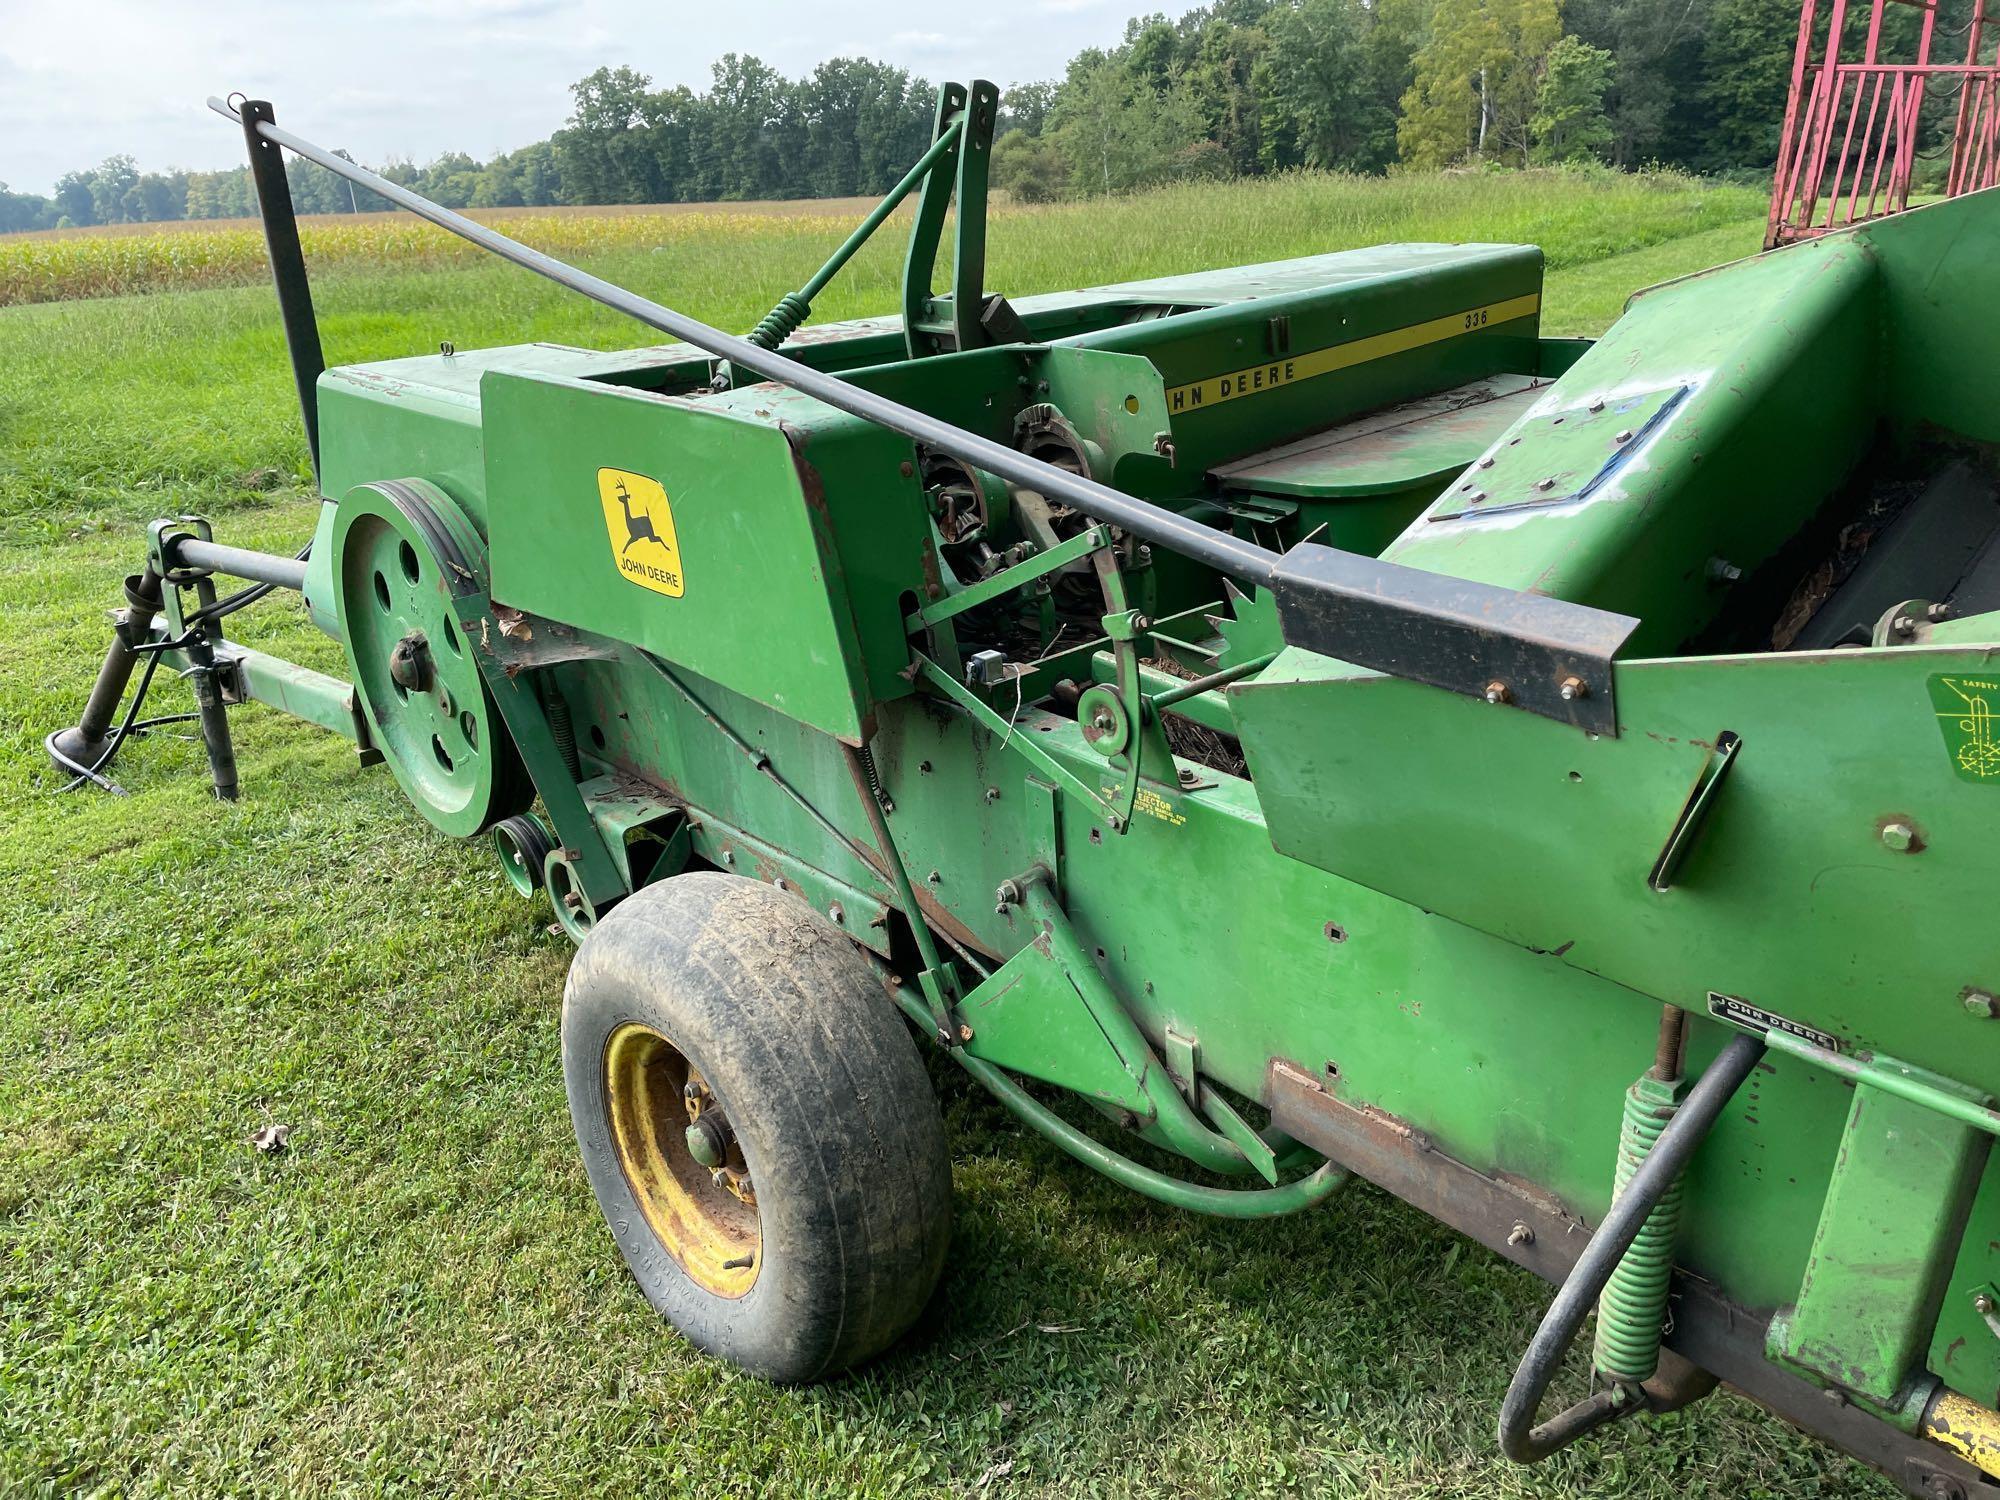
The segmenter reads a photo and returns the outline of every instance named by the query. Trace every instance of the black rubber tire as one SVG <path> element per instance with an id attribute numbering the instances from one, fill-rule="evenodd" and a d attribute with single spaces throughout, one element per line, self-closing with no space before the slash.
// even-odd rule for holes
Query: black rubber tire
<path id="1" fill-rule="evenodd" d="M 789 1383 L 821 1379 L 882 1352 L 922 1312 L 940 1275 L 949 1238 L 950 1174 L 939 1107 L 913 1040 L 875 975 L 842 933 L 801 900 L 749 879 L 699 871 L 647 886 L 621 903 L 588 934 L 569 968 L 562 1019 L 562 1056 L 568 1101 L 587 1174 L 626 1261 L 652 1306 L 694 1344 L 766 1379 Z M 614 1146 L 604 1078 L 606 1042 L 628 1021 L 663 1035 L 699 1070 L 725 1104 L 756 1193 L 761 1244 L 756 1279 L 745 1295 L 727 1299 L 698 1284 L 668 1252 L 639 1207 Z"/>

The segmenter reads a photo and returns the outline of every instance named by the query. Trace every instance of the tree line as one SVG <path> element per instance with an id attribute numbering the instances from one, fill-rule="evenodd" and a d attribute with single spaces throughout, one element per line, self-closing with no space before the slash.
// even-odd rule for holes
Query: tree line
<path id="1" fill-rule="evenodd" d="M 993 165 L 995 184 L 1029 202 L 1121 191 L 1172 180 L 1257 175 L 1299 168 L 1375 173 L 1477 163 L 1515 165 L 1592 160 L 1627 169 L 1658 163 L 1707 174 L 1768 172 L 1774 157 L 1796 32 L 1798 0 L 1214 0 L 1174 18 L 1158 13 L 1131 20 L 1119 46 L 1079 53 L 1060 78 L 1005 91 Z M 929 141 L 935 86 L 899 68 L 859 58 L 836 58 L 793 80 L 751 56 L 731 54 L 715 63 L 707 89 L 659 88 L 632 67 L 601 68 L 572 86 L 574 112 L 553 136 L 484 162 L 453 152 L 423 166 L 392 161 L 381 174 L 451 207 L 620 204 L 846 196 L 884 192 Z M 66 174 L 49 197 L 0 190 L 0 231 L 254 215 L 248 170 L 143 172 L 125 155 L 93 168 Z M 373 212 L 387 205 L 324 169 L 294 159 L 287 168 L 300 213 Z M 1921 12 L 1896 6 L 1885 24 L 1884 57 L 1903 57 Z M 1940 34 L 1951 35 L 1953 12 L 1976 0 L 1943 0 Z"/>

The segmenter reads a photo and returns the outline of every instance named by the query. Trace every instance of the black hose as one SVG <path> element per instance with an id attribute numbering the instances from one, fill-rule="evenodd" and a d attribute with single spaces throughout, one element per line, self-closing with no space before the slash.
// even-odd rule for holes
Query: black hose
<path id="1" fill-rule="evenodd" d="M 1686 1096 L 1622 1194 L 1618 1196 L 1555 1297 L 1520 1362 L 1501 1407 L 1497 1436 L 1504 1455 L 1519 1463 L 1533 1463 L 1568 1445 L 1582 1434 L 1643 1404 L 1643 1397 L 1621 1387 L 1600 1392 L 1539 1427 L 1531 1426 L 1547 1389 L 1591 1309 L 1660 1197 L 1686 1166 L 1727 1103 L 1764 1054 L 1767 1045 L 1761 1035 L 1742 1034 L 1734 1036 Z"/>

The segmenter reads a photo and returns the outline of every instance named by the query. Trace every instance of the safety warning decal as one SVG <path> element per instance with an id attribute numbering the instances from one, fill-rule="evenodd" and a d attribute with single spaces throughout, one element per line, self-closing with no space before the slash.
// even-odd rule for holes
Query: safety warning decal
<path id="1" fill-rule="evenodd" d="M 622 470 L 607 468 L 598 470 L 598 483 L 614 564 L 630 582 L 677 599 L 684 593 L 684 580 L 674 520 L 665 489 L 656 479 Z"/>
<path id="2" fill-rule="evenodd" d="M 1937 674 L 1928 679 L 1932 704 L 1955 770 L 1962 779 L 2000 787 L 2000 678 L 1954 674 Z"/>

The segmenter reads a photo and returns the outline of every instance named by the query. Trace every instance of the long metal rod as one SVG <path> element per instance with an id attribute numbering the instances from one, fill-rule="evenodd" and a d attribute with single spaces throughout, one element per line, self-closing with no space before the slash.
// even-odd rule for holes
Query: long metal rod
<path id="1" fill-rule="evenodd" d="M 265 121 L 255 125 L 256 134 L 515 264 L 543 276 L 764 379 L 780 383 L 850 415 L 878 424 L 921 444 L 1037 492 L 1242 581 L 1266 584 L 1279 558 L 1277 554 L 1156 505 L 1126 495 L 739 338 L 568 265 L 449 210 Z M 244 117 L 219 98 L 210 98 L 209 108 L 240 125 Z"/>
<path id="2" fill-rule="evenodd" d="M 243 122 L 253 183 L 257 197 L 306 435 L 309 457 L 317 484 L 320 448 L 316 385 L 326 366 L 282 154 L 277 145 L 259 137 L 262 130 L 274 125 L 270 104 L 264 101 L 246 101 L 238 118 Z"/>
<path id="3" fill-rule="evenodd" d="M 809 304 L 924 178 L 940 157 L 948 151 L 963 131 L 965 122 L 962 117 L 935 139 L 930 147 L 909 171 L 861 222 L 845 242 L 796 295 Z"/>
<path id="4" fill-rule="evenodd" d="M 205 569 L 258 583 L 266 583 L 296 591 L 302 591 L 308 565 L 303 558 L 281 556 L 182 536 L 172 542 L 172 562 L 179 567 Z"/>
<path id="5" fill-rule="evenodd" d="M 1775 1028 L 1763 1034 L 1766 1042 L 1774 1050 L 1818 1066 L 1856 1085 L 1871 1087 L 1991 1135 L 2000 1136 L 2000 1112 L 1970 1099 L 1955 1095 L 1912 1076 L 1901 1062 L 1878 1056 L 1862 1059 L 1830 1051 Z"/>

